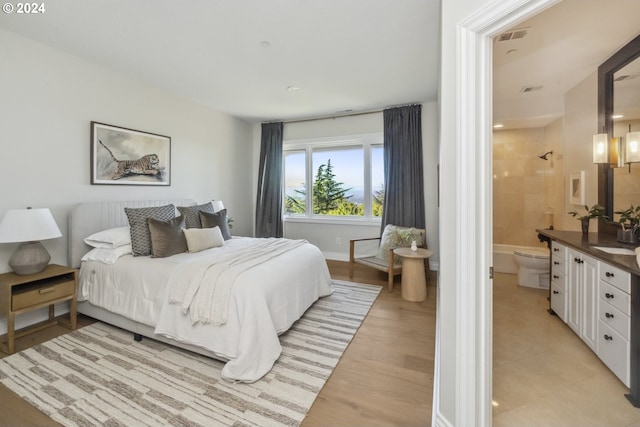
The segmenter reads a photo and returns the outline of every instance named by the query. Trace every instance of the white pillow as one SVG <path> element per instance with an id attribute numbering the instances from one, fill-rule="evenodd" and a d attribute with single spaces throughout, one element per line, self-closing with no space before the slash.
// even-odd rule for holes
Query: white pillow
<path id="1" fill-rule="evenodd" d="M 198 252 L 210 248 L 224 246 L 224 240 L 220 228 L 217 226 L 210 228 L 197 228 L 183 229 L 184 234 L 187 242 L 188 252 Z"/>
<path id="2" fill-rule="evenodd" d="M 132 253 L 132 248 L 131 244 L 123 245 L 116 248 L 95 248 L 91 250 L 81 258 L 82 261 L 98 261 L 102 262 L 106 264 L 114 264 L 121 256 Z"/>
<path id="3" fill-rule="evenodd" d="M 95 248 L 109 248 L 111 249 L 126 245 L 130 245 L 131 243 L 130 226 L 127 226 L 104 230 L 91 235 L 84 239 L 85 243 Z"/>

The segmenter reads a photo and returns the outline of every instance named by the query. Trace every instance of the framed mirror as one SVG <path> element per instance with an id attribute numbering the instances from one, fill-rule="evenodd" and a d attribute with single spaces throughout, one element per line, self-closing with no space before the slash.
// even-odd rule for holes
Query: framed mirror
<path id="1" fill-rule="evenodd" d="M 611 137 L 624 137 L 628 131 L 630 124 L 633 131 L 640 131 L 640 80 L 640 35 L 639 35 L 612 56 L 598 68 L 598 132 L 607 133 Z M 629 164 L 622 168 L 614 168 L 601 163 L 598 167 L 598 202 L 604 206 L 606 215 L 615 221 L 614 211 L 626 209 L 633 203 L 635 207 L 640 204 L 640 171 L 636 170 L 634 175 L 629 174 Z M 614 233 L 618 226 L 601 222 L 598 229 Z M 624 111 L 628 115 L 617 121 L 613 119 L 614 113 Z M 638 179 L 637 184 L 630 186 L 630 180 Z M 640 168 L 640 165 L 632 165 L 631 170 Z M 633 188 L 638 188 L 637 193 Z"/>

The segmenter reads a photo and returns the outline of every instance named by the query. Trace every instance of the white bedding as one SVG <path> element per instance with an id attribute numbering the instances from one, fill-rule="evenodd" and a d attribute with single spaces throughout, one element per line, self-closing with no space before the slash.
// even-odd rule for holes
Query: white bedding
<path id="1" fill-rule="evenodd" d="M 175 269 L 186 262 L 197 263 L 206 257 L 219 256 L 226 250 L 242 248 L 259 239 L 234 237 L 219 248 L 213 248 L 197 253 L 184 253 L 165 258 L 122 256 L 113 266 L 93 261 L 81 263 L 78 299 L 155 328 L 155 333 L 209 350 L 222 360 L 228 361 L 222 371 L 222 378 L 233 381 L 253 382 L 265 375 L 282 352 L 278 335 L 288 329 L 315 300 L 332 292 L 330 275 L 323 256 L 318 248 L 308 243 L 279 255 L 265 263 L 257 265 L 238 275 L 230 296 L 226 324 L 218 326 L 201 322 L 193 324 L 188 314 L 183 313 L 181 304 L 168 304 L 168 284 Z"/>

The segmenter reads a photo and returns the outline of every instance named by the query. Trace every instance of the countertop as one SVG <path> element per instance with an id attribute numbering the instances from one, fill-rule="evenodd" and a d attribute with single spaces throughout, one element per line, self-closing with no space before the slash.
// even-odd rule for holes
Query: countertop
<path id="1" fill-rule="evenodd" d="M 617 247 L 625 248 L 633 250 L 637 245 L 631 245 L 618 242 L 616 236 L 593 233 L 589 233 L 586 237 L 582 232 L 576 231 L 548 230 L 547 229 L 535 229 L 538 233 L 551 239 L 567 245 L 624 270 L 630 273 L 640 276 L 640 269 L 635 255 L 626 255 L 610 254 L 594 248 L 592 246 Z"/>

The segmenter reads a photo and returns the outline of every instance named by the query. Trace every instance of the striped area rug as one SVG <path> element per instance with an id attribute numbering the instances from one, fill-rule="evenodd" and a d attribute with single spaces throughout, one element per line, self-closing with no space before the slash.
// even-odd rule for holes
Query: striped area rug
<path id="1" fill-rule="evenodd" d="M 220 378 L 221 362 L 148 339 L 136 343 L 130 333 L 102 323 L 96 323 L 0 360 L 0 382 L 62 425 L 74 426 L 235 426 L 295 426 L 299 425 L 371 307 L 381 287 L 334 280 L 334 294 L 317 301 L 291 329 L 280 337 L 283 352 L 270 373 L 253 384 L 232 384 Z"/>

